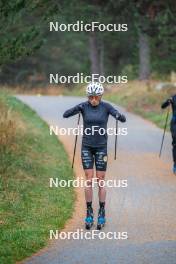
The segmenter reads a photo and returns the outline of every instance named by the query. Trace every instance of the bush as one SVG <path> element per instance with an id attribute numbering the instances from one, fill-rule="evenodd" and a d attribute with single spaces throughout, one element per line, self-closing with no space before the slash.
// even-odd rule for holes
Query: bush
<path id="1" fill-rule="evenodd" d="M 9 166 L 12 156 L 13 152 L 16 147 L 16 131 L 17 125 L 13 118 L 11 110 L 7 108 L 7 106 L 2 102 L 0 102 L 0 113 L 1 111 L 0 120 L 0 153 L 1 161 L 0 172 L 2 176 L 5 176 L 5 174 Z"/>

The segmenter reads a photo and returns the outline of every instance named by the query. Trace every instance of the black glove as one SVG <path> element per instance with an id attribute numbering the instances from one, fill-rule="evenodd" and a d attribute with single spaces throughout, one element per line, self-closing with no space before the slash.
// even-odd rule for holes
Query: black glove
<path id="1" fill-rule="evenodd" d="M 163 109 L 167 107 L 172 103 L 172 99 L 171 98 L 167 100 L 163 103 L 162 102 L 161 108 Z"/>
<path id="2" fill-rule="evenodd" d="M 126 117 L 122 114 L 118 114 L 116 117 L 117 119 L 123 123 L 126 122 Z"/>

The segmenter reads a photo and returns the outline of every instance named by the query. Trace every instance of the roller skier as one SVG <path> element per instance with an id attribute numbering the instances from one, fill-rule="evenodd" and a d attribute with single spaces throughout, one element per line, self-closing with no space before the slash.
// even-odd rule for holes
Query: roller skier
<path id="1" fill-rule="evenodd" d="M 126 117 L 122 114 L 110 104 L 102 100 L 102 96 L 104 92 L 104 89 L 101 83 L 93 82 L 88 84 L 86 88 L 86 93 L 88 100 L 75 106 L 64 113 L 63 116 L 65 118 L 81 113 L 83 118 L 83 129 L 84 131 L 82 139 L 81 152 L 82 163 L 85 174 L 87 185 L 85 188 L 85 195 L 87 210 L 87 214 L 85 220 L 85 225 L 86 229 L 90 229 L 94 222 L 94 215 L 92 205 L 93 192 L 92 187 L 92 180 L 94 176 L 94 172 L 93 168 L 95 163 L 97 181 L 104 180 L 107 166 L 107 138 L 108 140 L 107 131 L 104 135 L 100 134 L 98 129 L 91 133 L 93 127 L 97 126 L 106 130 L 109 115 L 111 115 L 117 120 L 122 122 L 126 122 Z M 102 187 L 102 185 L 98 184 L 99 192 L 98 194 L 99 198 L 99 207 L 97 225 L 97 229 L 101 229 L 104 225 L 106 221 L 105 216 L 105 206 L 106 192 L 105 187 Z"/>

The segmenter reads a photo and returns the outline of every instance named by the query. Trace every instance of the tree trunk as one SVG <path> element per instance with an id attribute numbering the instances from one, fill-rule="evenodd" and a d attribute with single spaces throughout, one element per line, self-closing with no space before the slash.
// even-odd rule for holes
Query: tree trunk
<path id="1" fill-rule="evenodd" d="M 91 74 L 100 74 L 100 62 L 99 49 L 97 37 L 97 33 L 95 32 L 90 32 L 89 37 L 89 45 L 90 53 L 91 69 Z"/>
<path id="2" fill-rule="evenodd" d="M 150 76 L 150 52 L 149 37 L 148 35 L 142 32 L 140 32 L 139 35 L 139 79 L 142 80 L 148 80 Z"/>
<path id="3" fill-rule="evenodd" d="M 101 39 L 100 42 L 101 40 L 100 47 L 100 74 L 104 76 L 105 75 L 104 62 L 104 41 L 102 37 Z"/>

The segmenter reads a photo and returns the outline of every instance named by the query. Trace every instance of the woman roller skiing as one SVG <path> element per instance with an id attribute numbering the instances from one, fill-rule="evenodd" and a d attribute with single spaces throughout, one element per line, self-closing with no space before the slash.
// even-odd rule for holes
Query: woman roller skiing
<path id="1" fill-rule="evenodd" d="M 104 180 L 107 166 L 107 131 L 106 133 L 108 118 L 110 114 L 116 119 L 122 122 L 126 122 L 125 116 L 121 114 L 110 104 L 101 100 L 103 95 L 104 91 L 103 85 L 97 82 L 93 82 L 88 85 L 86 89 L 86 93 L 88 100 L 75 106 L 64 113 L 63 116 L 65 118 L 81 113 L 83 118 L 83 135 L 82 140 L 81 153 L 82 163 L 85 174 L 87 184 L 85 188 L 85 196 L 87 208 L 87 215 L 85 219 L 85 223 L 86 229 L 90 229 L 94 222 L 94 217 L 92 205 L 93 192 L 92 187 L 92 180 L 94 176 L 94 164 L 95 162 L 96 174 L 97 182 Z M 99 198 L 99 209 L 98 214 L 97 229 L 101 229 L 105 222 L 105 206 L 106 192 L 105 187 L 102 187 L 102 184 L 98 184 L 99 192 L 98 194 Z M 93 127 L 97 126 L 106 130 L 104 134 L 100 133 L 98 129 L 91 133 Z"/>

